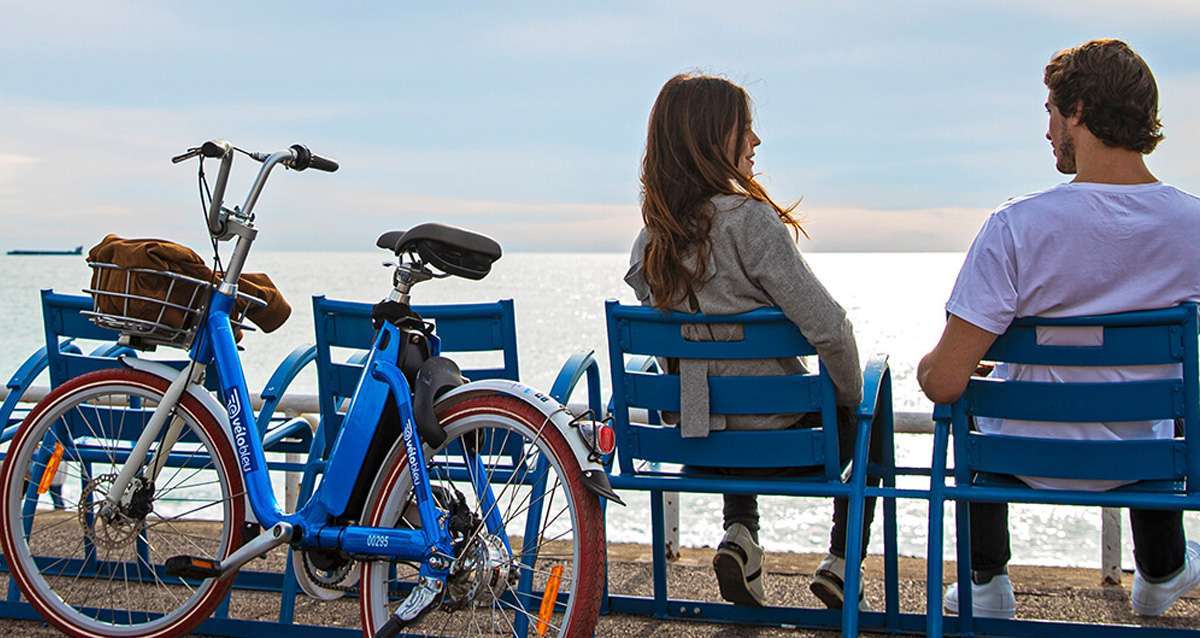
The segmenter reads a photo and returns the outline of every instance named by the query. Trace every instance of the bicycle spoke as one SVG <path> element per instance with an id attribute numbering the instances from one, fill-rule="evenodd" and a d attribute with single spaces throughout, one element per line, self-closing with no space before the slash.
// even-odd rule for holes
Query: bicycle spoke
<path id="1" fill-rule="evenodd" d="M 160 431 L 156 444 L 163 457 L 162 488 L 151 498 L 171 505 L 140 521 L 128 498 L 122 503 L 107 504 L 110 488 L 133 445 L 126 437 L 137 438 L 161 396 L 143 385 L 125 385 L 130 372 L 114 373 L 110 388 L 96 384 L 95 378 L 106 373 L 92 373 L 92 379 L 22 426 L 9 450 L 9 462 L 29 469 L 9 476 L 5 488 L 10 497 L 5 507 L 6 525 L 28 526 L 29 534 L 18 535 L 9 566 L 41 577 L 30 579 L 32 594 L 85 635 L 106 635 L 115 628 L 135 628 L 142 634 L 178 627 L 179 620 L 197 618 L 198 603 L 222 592 L 229 585 L 210 578 L 198 584 L 165 578 L 162 564 L 170 554 L 185 553 L 220 560 L 223 540 L 228 538 L 232 498 L 226 470 L 216 462 L 214 443 L 224 443 L 224 433 L 216 421 L 200 423 L 184 409 L 172 412 L 184 434 L 194 433 L 196 437 L 168 452 L 162 445 L 167 430 Z M 60 443 L 68 455 L 56 461 L 52 508 L 31 502 L 33 476 L 49 482 L 50 449 Z M 196 521 L 197 516 L 216 521 Z"/>

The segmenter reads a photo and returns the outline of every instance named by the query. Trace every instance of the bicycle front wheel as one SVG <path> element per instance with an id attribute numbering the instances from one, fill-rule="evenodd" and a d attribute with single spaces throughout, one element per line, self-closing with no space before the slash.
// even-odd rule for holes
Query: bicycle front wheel
<path id="1" fill-rule="evenodd" d="M 29 413 L 10 445 L 0 478 L 4 491 L 0 504 L 1 539 L 11 572 L 28 601 L 50 622 L 69 636 L 160 637 L 182 635 L 211 614 L 232 582 L 228 579 L 184 580 L 167 574 L 162 563 L 179 553 L 221 561 L 239 545 L 245 509 L 243 482 L 232 449 L 220 424 L 194 397 L 184 394 L 173 414 L 184 426 L 156 478 L 148 468 L 162 447 L 165 426 L 118 505 L 104 509 L 105 497 L 168 386 L 168 381 L 141 371 L 114 369 L 84 374 L 58 387 Z M 60 494 L 46 495 L 58 474 L 66 477 Z"/>
<path id="2" fill-rule="evenodd" d="M 439 418 L 448 435 L 444 446 L 427 455 L 429 480 L 438 506 L 449 521 L 455 556 L 441 601 L 417 625 L 404 628 L 407 634 L 445 636 L 547 636 L 581 638 L 593 636 L 603 587 L 605 538 L 598 498 L 584 486 L 579 464 L 561 433 L 541 412 L 520 399 L 498 394 L 475 395 L 440 410 Z M 403 444 L 397 444 L 384 462 L 365 508 L 364 524 L 380 527 L 419 526 Z M 360 597 L 364 634 L 370 638 L 387 621 L 416 577 L 418 564 L 371 560 L 363 565 Z"/>

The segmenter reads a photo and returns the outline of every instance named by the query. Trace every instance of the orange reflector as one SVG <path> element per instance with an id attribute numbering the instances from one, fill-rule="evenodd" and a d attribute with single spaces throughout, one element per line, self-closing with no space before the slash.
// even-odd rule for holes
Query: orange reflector
<path id="1" fill-rule="evenodd" d="M 56 442 L 54 450 L 51 457 L 47 463 L 39 483 L 37 490 L 38 495 L 45 494 L 51 486 L 52 482 L 61 462 L 65 449 L 61 442 Z"/>
<path id="2" fill-rule="evenodd" d="M 538 621 L 536 629 L 539 638 L 544 637 L 549 627 L 549 621 L 554 609 L 561 583 L 561 579 L 563 568 L 561 564 L 556 564 L 551 568 L 550 573 L 545 589 L 539 612 Z"/>
<path id="3" fill-rule="evenodd" d="M 215 569 L 217 566 L 216 562 L 200 558 L 193 557 L 189 560 L 193 566 L 202 569 Z"/>

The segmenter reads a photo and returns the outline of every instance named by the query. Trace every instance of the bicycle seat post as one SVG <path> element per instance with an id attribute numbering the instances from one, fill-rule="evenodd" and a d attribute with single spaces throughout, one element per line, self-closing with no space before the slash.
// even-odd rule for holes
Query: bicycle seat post
<path id="1" fill-rule="evenodd" d="M 416 284 L 433 278 L 433 274 L 421 266 L 401 262 L 396 268 L 394 275 L 394 288 L 388 296 L 388 301 L 409 304 L 411 288 Z"/>

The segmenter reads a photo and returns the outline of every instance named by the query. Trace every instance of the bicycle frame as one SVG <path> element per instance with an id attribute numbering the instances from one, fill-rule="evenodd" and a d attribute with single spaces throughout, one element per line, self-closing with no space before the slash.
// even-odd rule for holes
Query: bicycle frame
<path id="1" fill-rule="evenodd" d="M 212 293 L 203 323 L 188 352 L 193 363 L 176 376 L 130 453 L 105 499 L 111 507 L 119 504 L 166 424 L 170 423 L 145 476 L 153 482 L 181 432 L 183 420 L 173 417 L 175 406 L 190 385 L 199 383 L 207 366 L 215 363 L 222 383 L 220 393 L 228 419 L 230 440 L 246 487 L 246 497 L 257 523 L 275 532 L 290 529 L 288 541 L 294 548 L 337 550 L 353 556 L 421 562 L 420 577 L 445 580 L 454 553 L 447 519 L 434 504 L 423 444 L 416 427 L 410 386 L 395 363 L 404 340 L 398 327 L 386 322 L 379 330 L 333 448 L 321 485 L 295 513 L 282 513 L 271 486 L 263 447 L 253 427 L 250 398 L 229 317 L 237 298 L 236 282 L 257 234 L 251 214 L 272 169 L 280 163 L 301 171 L 310 165 L 321 170 L 336 170 L 336 163 L 311 154 L 301 145 L 271 154 L 251 153 L 262 165 L 242 207 L 231 211 L 221 206 L 234 150 L 227 142 L 210 142 L 174 159 L 178 161 L 197 155 L 221 158 L 221 167 L 207 217 L 209 233 L 218 241 L 237 239 L 220 284 Z M 388 401 L 395 400 L 421 526 L 418 530 L 330 524 L 345 512 L 369 446 Z M 487 513 L 484 526 L 508 546 L 508 540 L 478 454 L 464 455 L 477 471 L 470 476 L 474 492 Z M 400 270 L 390 300 L 407 302 L 409 287 L 421 279 L 403 276 Z M 237 552 L 239 561 L 273 546 L 268 543 L 262 548 L 247 545 Z M 430 341 L 433 356 L 440 353 L 440 341 L 432 334 Z"/>
<path id="2" fill-rule="evenodd" d="M 415 424 L 409 384 L 395 364 L 402 340 L 399 329 L 387 322 L 379 330 L 361 378 L 333 448 L 325 478 L 309 500 L 292 514 L 282 512 L 273 492 L 262 445 L 253 427 L 253 416 L 249 413 L 250 399 L 230 320 L 235 297 L 214 289 L 204 328 L 193 344 L 189 356 L 200 370 L 214 362 L 222 382 L 221 395 L 226 410 L 238 467 L 245 480 L 248 502 L 259 523 L 266 529 L 280 522 L 290 524 L 295 531 L 292 545 L 299 548 L 339 550 L 351 555 L 422 562 L 421 575 L 444 578 L 448 571 L 449 561 L 434 569 L 427 559 L 433 556 L 453 557 L 449 531 L 434 503 L 426 465 L 424 448 Z M 387 400 L 394 400 L 400 417 L 401 431 L 421 521 L 420 529 L 379 528 L 353 525 L 333 525 L 329 522 L 344 511 L 369 445 Z M 175 403 L 164 397 L 120 473 L 131 477 L 144 465 L 149 448 L 158 437 Z M 487 504 L 495 498 L 487 481 L 473 481 L 477 496 Z M 186 386 L 180 379 L 196 378 L 186 367 L 174 385 Z M 168 444 L 155 451 L 160 456 L 170 452 Z M 487 528 L 500 524 L 496 517 L 489 517 Z M 169 429 L 164 444 L 175 439 Z M 114 490 L 108 498 L 121 498 Z M 488 529 L 495 534 L 503 530 Z"/>

